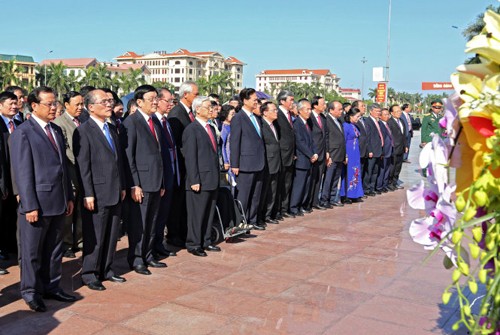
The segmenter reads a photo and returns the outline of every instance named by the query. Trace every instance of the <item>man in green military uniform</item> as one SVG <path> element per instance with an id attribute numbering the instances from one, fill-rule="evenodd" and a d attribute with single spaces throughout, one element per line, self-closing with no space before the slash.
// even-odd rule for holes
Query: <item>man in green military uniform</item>
<path id="1" fill-rule="evenodd" d="M 421 134 L 421 142 L 420 146 L 423 147 L 427 143 L 432 141 L 432 133 L 438 134 L 442 138 L 444 130 L 439 126 L 439 120 L 441 117 L 441 112 L 443 107 L 441 101 L 431 101 L 431 113 L 424 116 L 422 123 Z"/>

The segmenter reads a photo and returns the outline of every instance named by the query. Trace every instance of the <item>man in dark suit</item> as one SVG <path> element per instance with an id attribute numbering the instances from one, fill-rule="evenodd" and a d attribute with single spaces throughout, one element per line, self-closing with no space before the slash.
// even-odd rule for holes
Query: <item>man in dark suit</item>
<path id="1" fill-rule="evenodd" d="M 393 162 L 393 166 L 390 175 L 389 180 L 389 184 L 390 188 L 395 189 L 402 189 L 403 187 L 398 184 L 399 176 L 402 166 L 404 153 L 407 152 L 408 148 L 406 145 L 406 136 L 407 130 L 404 122 L 401 121 L 401 117 L 402 111 L 400 105 L 392 105 L 389 110 L 392 117 L 388 120 L 388 124 L 391 130 L 393 136 L 394 148 L 392 158 Z"/>
<path id="2" fill-rule="evenodd" d="M 328 115 L 326 118 L 326 129 L 325 140 L 327 153 L 329 157 L 327 163 L 327 170 L 323 185 L 321 197 L 321 205 L 328 208 L 332 208 L 334 206 L 342 207 L 344 205 L 339 201 L 337 200 L 338 190 L 338 185 L 343 168 L 347 162 L 346 155 L 346 147 L 343 127 L 342 125 L 341 118 L 343 111 L 343 105 L 338 101 L 333 101 L 328 104 Z"/>
<path id="3" fill-rule="evenodd" d="M 24 122 L 25 118 L 24 117 L 23 111 L 24 107 L 25 97 L 26 94 L 24 89 L 18 86 L 13 85 L 5 88 L 5 92 L 10 92 L 15 94 L 17 98 L 17 112 L 15 116 L 14 115 L 14 120 L 16 120 L 20 123 Z"/>
<path id="4" fill-rule="evenodd" d="M 131 269 L 140 274 L 151 275 L 148 266 L 157 268 L 166 267 L 166 264 L 155 260 L 152 253 L 153 244 L 161 196 L 165 193 L 164 178 L 164 157 L 161 152 L 165 143 L 161 139 L 161 126 L 151 118 L 156 111 L 158 102 L 156 89 L 150 85 L 142 85 L 135 90 L 134 97 L 138 105 L 138 110 L 123 121 L 123 130 L 120 134 L 125 148 L 129 171 L 128 184 L 131 190 L 132 206 L 130 210 L 131 219 L 130 224 L 127 228 L 129 241 L 128 261 Z"/>
<path id="5" fill-rule="evenodd" d="M 168 115 L 168 121 L 172 131 L 174 139 L 178 149 L 179 181 L 179 185 L 175 186 L 173 192 L 173 197 L 171 206 L 174 210 L 171 211 L 168 219 L 169 225 L 167 235 L 167 242 L 176 246 L 183 247 L 185 244 L 185 240 L 187 232 L 187 222 L 185 183 L 185 172 L 186 170 L 184 156 L 182 152 L 182 134 L 185 127 L 194 121 L 194 115 L 191 110 L 193 100 L 199 94 L 198 87 L 194 82 L 187 81 L 181 84 L 179 91 L 180 102 L 172 108 Z"/>
<path id="6" fill-rule="evenodd" d="M 164 166 L 166 170 L 167 180 L 165 184 L 165 194 L 161 197 L 160 206 L 154 244 L 153 249 L 156 256 L 176 256 L 176 252 L 166 250 L 163 244 L 165 236 L 165 228 L 168 227 L 168 231 L 175 230 L 176 226 L 173 226 L 169 217 L 173 194 L 174 189 L 180 187 L 180 182 L 178 156 L 178 152 L 172 129 L 167 118 L 173 106 L 173 96 L 169 90 L 165 88 L 158 89 L 158 107 L 154 117 L 161 125 L 162 133 L 167 150 L 161 153 L 168 156 L 163 159 L 169 163 Z"/>
<path id="7" fill-rule="evenodd" d="M 294 172 L 295 152 L 295 135 L 293 129 L 292 114 L 291 116 L 290 110 L 294 102 L 294 98 L 293 93 L 287 90 L 283 90 L 278 94 L 277 99 L 279 106 L 277 123 L 277 127 L 280 138 L 280 143 L 282 166 L 278 182 L 278 211 L 279 209 L 278 220 L 282 217 L 295 217 L 289 213 L 289 206 L 291 190 Z"/>
<path id="8" fill-rule="evenodd" d="M 232 171 L 236 177 L 236 198 L 240 201 L 249 224 L 254 226 L 255 229 L 264 230 L 265 228 L 257 223 L 257 216 L 262 188 L 263 176 L 263 172 L 265 164 L 265 146 L 262 138 L 261 127 L 257 118 L 252 112 L 257 107 L 257 98 L 256 91 L 252 88 L 245 88 L 240 93 L 240 97 L 243 102 L 243 108 L 233 118 L 231 122 L 230 137 L 230 158 Z"/>
<path id="9" fill-rule="evenodd" d="M 65 154 L 67 161 L 68 171 L 71 179 L 75 200 L 75 204 L 73 214 L 66 218 L 63 233 L 63 239 L 64 257 L 75 258 L 75 251 L 79 250 L 78 244 L 82 243 L 82 238 L 81 205 L 82 201 L 80 192 L 80 188 L 73 149 L 73 135 L 75 130 L 80 124 L 79 117 L 83 109 L 83 97 L 77 92 L 71 91 L 63 95 L 63 100 L 65 107 L 65 112 L 59 117 L 55 119 L 54 123 L 61 127 L 66 143 Z"/>
<path id="10" fill-rule="evenodd" d="M 80 92 L 81 96 L 84 97 L 85 97 L 87 93 L 91 92 L 91 91 L 97 89 L 93 86 L 88 85 L 86 86 L 81 87 Z M 83 123 L 87 121 L 89 117 L 89 113 L 86 108 L 83 108 L 79 118 L 80 123 Z"/>
<path id="11" fill-rule="evenodd" d="M 14 182 L 19 195 L 19 221 L 22 259 L 21 266 L 21 295 L 32 310 L 41 312 L 45 311 L 46 307 L 41 297 L 67 302 L 75 301 L 76 297 L 66 294 L 59 286 L 62 270 L 62 230 L 64 222 L 64 215 L 71 215 L 73 210 L 73 194 L 64 156 L 64 140 L 61 129 L 56 125 L 50 123 L 55 118 L 57 102 L 54 91 L 48 87 L 38 87 L 28 95 L 28 103 L 32 115 L 30 119 L 19 126 L 10 138 L 11 166 L 15 169 Z"/>
<path id="12" fill-rule="evenodd" d="M 3 177 L 6 188 L 2 198 L 0 201 L 3 209 L 0 214 L 0 218 L 2 229 L 0 236 L 0 257 L 7 260 L 9 252 L 15 252 L 19 247 L 19 240 L 16 244 L 17 216 L 17 201 L 12 186 L 12 181 L 10 168 L 8 168 Z M 2 151 L 2 159 L 7 167 L 10 167 L 10 158 L 8 142 L 11 133 L 22 123 L 15 118 L 18 113 L 18 97 L 13 93 L 8 91 L 0 93 L 0 128 L 3 146 Z"/>
<path id="13" fill-rule="evenodd" d="M 311 103 L 305 99 L 298 102 L 298 111 L 299 115 L 294 122 L 294 128 L 296 144 L 296 154 L 297 158 L 295 166 L 295 176 L 293 181 L 292 192 L 290 198 L 290 213 L 296 216 L 303 216 L 305 212 L 305 208 L 309 188 L 312 165 L 318 160 L 318 155 L 312 137 L 312 132 L 307 123 L 308 120 L 311 114 Z"/>
<path id="14" fill-rule="evenodd" d="M 188 232 L 186 242 L 186 249 L 195 256 L 207 256 L 206 251 L 221 251 L 220 247 L 213 245 L 211 239 L 212 224 L 219 185 L 219 165 L 215 129 L 207 122 L 212 116 L 213 107 L 209 98 L 200 96 L 194 99 L 192 106 L 197 118 L 185 128 L 182 138 L 183 144 L 183 151 L 187 162 L 186 169 L 186 197 L 188 221 Z"/>
<path id="15" fill-rule="evenodd" d="M 119 283 L 125 282 L 125 278 L 115 275 L 112 267 L 120 228 L 121 202 L 125 197 L 125 177 L 123 155 L 120 145 L 116 128 L 107 121 L 111 115 L 113 103 L 102 90 L 95 90 L 88 93 L 85 99 L 85 105 L 90 115 L 89 120 L 74 131 L 74 149 L 81 181 L 84 209 L 82 282 L 93 290 L 105 290 L 102 280 L 108 280 Z"/>
<path id="16" fill-rule="evenodd" d="M 406 146 L 408 149 L 408 151 L 404 153 L 403 162 L 407 163 L 411 163 L 408 161 L 409 151 L 409 150 L 411 146 L 411 140 L 413 136 L 413 118 L 411 115 L 412 107 L 410 104 L 406 103 L 402 105 L 402 110 L 401 121 L 405 123 L 407 131 L 406 140 Z"/>
<path id="17" fill-rule="evenodd" d="M 388 188 L 389 184 L 389 176 L 392 169 L 392 156 L 394 143 L 393 142 L 392 133 L 387 122 L 390 118 L 390 114 L 388 108 L 382 108 L 379 123 L 384 139 L 383 152 L 379 175 L 377 179 L 376 189 L 383 193 L 387 193 L 390 189 Z"/>
<path id="18" fill-rule="evenodd" d="M 0 136 L 0 220 L 2 224 L 0 224 L 0 228 L 2 231 L 2 235 L 4 232 L 4 228 L 3 224 L 5 220 L 3 214 L 3 202 L 7 197 L 9 193 L 8 192 L 6 177 L 7 177 L 7 171 L 10 169 L 6 161 L 5 149 L 3 136 Z M 0 268 L 0 275 L 4 275 L 10 273 L 6 269 Z"/>
<path id="19" fill-rule="evenodd" d="M 263 185 L 260 202 L 259 217 L 266 223 L 278 224 L 278 220 L 276 220 L 278 208 L 275 204 L 278 198 L 278 189 L 277 189 L 279 174 L 281 166 L 281 152 L 279 144 L 279 136 L 276 127 L 276 121 L 278 117 L 278 111 L 276 105 L 271 102 L 266 102 L 260 107 L 262 118 L 262 136 L 265 144 L 266 160 L 264 171 Z"/>
<path id="20" fill-rule="evenodd" d="M 360 160 L 361 172 L 362 180 L 364 180 L 367 167 L 368 156 L 367 143 L 368 143 L 367 136 L 367 131 L 366 126 L 364 121 L 364 117 L 366 112 L 366 106 L 364 102 L 360 100 L 357 100 L 352 103 L 352 108 L 357 108 L 361 111 L 361 116 L 356 124 L 356 126 L 360 133 L 358 140 L 359 141 L 360 155 Z M 365 196 L 366 198 L 366 190 L 364 189 Z"/>
<path id="21" fill-rule="evenodd" d="M 305 206 L 305 211 L 312 211 L 312 207 L 319 210 L 323 210 L 327 209 L 320 204 L 320 186 L 323 179 L 327 161 L 329 157 L 329 155 L 326 150 L 326 119 L 324 112 L 327 108 L 324 97 L 318 96 L 314 96 L 311 102 L 312 112 L 309 119 L 307 121 L 308 125 L 311 130 L 314 144 L 318 154 L 318 160 L 312 165 L 311 180 L 309 191 Z"/>
<path id="22" fill-rule="evenodd" d="M 376 182 L 380 168 L 383 143 L 383 138 L 379 123 L 378 122 L 381 110 L 381 106 L 375 103 L 369 106 L 370 115 L 364 118 L 364 123 L 366 127 L 367 137 L 367 150 L 368 154 L 367 167 L 364 177 L 363 184 L 368 196 L 376 196 Z"/>

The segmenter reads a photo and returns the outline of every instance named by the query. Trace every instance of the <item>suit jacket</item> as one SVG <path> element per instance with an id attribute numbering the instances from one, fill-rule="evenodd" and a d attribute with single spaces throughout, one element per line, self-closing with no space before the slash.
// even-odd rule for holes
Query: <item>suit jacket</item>
<path id="1" fill-rule="evenodd" d="M 295 165 L 296 168 L 301 169 L 307 169 L 311 168 L 312 164 L 310 161 L 311 157 L 317 152 L 314 144 L 312 136 L 312 132 L 306 128 L 306 126 L 301 118 L 297 116 L 297 118 L 294 122 L 294 128 L 296 143 L 296 153 L 297 159 Z"/>
<path id="2" fill-rule="evenodd" d="M 373 157 L 380 157 L 382 154 L 382 144 L 381 140 L 380 135 L 373 119 L 369 116 L 364 118 L 366 129 L 367 137 L 366 135 L 367 143 L 367 154 L 373 153 Z"/>
<path id="3" fill-rule="evenodd" d="M 326 157 L 326 119 L 324 114 L 319 114 L 320 119 L 322 123 L 322 128 L 320 127 L 318 122 L 316 118 L 311 111 L 310 117 L 307 122 L 312 132 L 313 141 L 318 155 L 318 163 L 322 163 Z"/>
<path id="4" fill-rule="evenodd" d="M 3 136 L 0 136 L 0 196 L 3 197 L 7 194 L 9 193 L 9 191 L 7 185 L 7 179 L 9 168 L 5 157 L 6 157 L 4 142 Z"/>
<path id="5" fill-rule="evenodd" d="M 66 156 L 73 166 L 75 163 L 75 157 L 73 151 L 73 133 L 77 127 L 73 121 L 73 117 L 66 112 L 64 112 L 61 116 L 55 119 L 53 123 L 57 124 L 62 130 L 64 136 L 66 140 Z"/>
<path id="6" fill-rule="evenodd" d="M 10 134 L 8 129 L 4 121 L 0 118 L 0 130 L 2 134 L 3 141 L 2 142 L 3 149 L 2 150 L 2 159 L 5 163 L 6 167 L 5 173 L 3 177 L 5 184 L 9 193 L 13 194 L 12 178 L 11 174 L 10 163 L 9 140 Z M 22 124 L 22 122 L 14 118 L 14 123 L 17 129 L 18 126 Z"/>
<path id="7" fill-rule="evenodd" d="M 261 126 L 262 136 L 265 144 L 266 156 L 266 160 L 269 174 L 275 174 L 280 171 L 281 163 L 281 154 L 279 137 L 276 138 L 270 126 L 266 120 L 262 120 L 262 128 Z M 273 124 L 276 131 L 276 135 L 279 136 L 276 127 L 276 120 Z"/>
<path id="8" fill-rule="evenodd" d="M 361 122 L 362 118 L 360 118 L 360 120 L 355 124 L 358 129 L 360 133 L 358 140 L 359 140 L 360 155 L 360 159 L 361 158 L 367 157 L 368 153 L 368 149 L 367 145 L 368 141 L 367 136 L 367 131 L 366 127 L 364 123 Z"/>
<path id="9" fill-rule="evenodd" d="M 406 145 L 406 137 L 404 133 L 399 126 L 396 121 L 392 116 L 387 122 L 391 131 L 393 137 L 394 147 L 393 151 L 393 155 L 399 155 L 404 154 Z M 404 122 L 400 122 L 403 124 L 403 128 L 404 126 Z"/>
<path id="10" fill-rule="evenodd" d="M 401 117 L 402 121 L 405 122 L 406 128 L 409 135 L 409 136 L 413 137 L 413 127 L 408 127 L 408 120 L 409 119 L 410 124 L 412 125 L 414 120 L 413 121 L 413 117 L 409 114 L 408 113 L 408 118 L 407 118 L 404 112 L 402 112 Z"/>
<path id="11" fill-rule="evenodd" d="M 153 114 L 152 117 L 156 127 L 158 127 L 161 129 L 160 133 L 156 132 L 159 136 L 160 142 L 160 146 L 162 157 L 163 164 L 164 168 L 164 173 L 163 177 L 164 181 L 164 188 L 167 190 L 173 190 L 173 183 L 175 174 L 172 168 L 172 162 L 169 149 L 170 149 L 169 143 L 165 134 L 165 131 L 162 125 L 157 116 Z"/>
<path id="12" fill-rule="evenodd" d="M 185 128 L 182 137 L 184 155 L 187 163 L 186 168 L 186 190 L 191 190 L 191 185 L 200 184 L 200 191 L 212 191 L 218 189 L 219 185 L 219 165 L 217 147 L 214 149 L 210 138 L 205 128 L 196 120 Z M 210 125 L 210 130 L 215 138 L 215 129 Z"/>
<path id="13" fill-rule="evenodd" d="M 115 151 L 112 150 L 103 132 L 91 117 L 88 121 L 76 128 L 72 141 L 74 144 L 74 151 L 77 162 L 77 166 L 81 180 L 81 184 L 83 197 L 95 197 L 97 206 L 112 206 L 117 204 L 120 200 L 121 191 L 126 189 L 125 180 L 124 159 L 117 132 L 115 126 L 109 125 L 110 134 L 114 143 Z"/>
<path id="14" fill-rule="evenodd" d="M 262 139 L 257 132 L 249 116 L 242 110 L 231 119 L 230 138 L 230 160 L 232 168 L 238 168 L 243 172 L 258 172 L 263 170 L 265 165 L 265 147 Z M 257 122 L 260 121 L 256 118 Z"/>
<path id="15" fill-rule="evenodd" d="M 295 134 L 292 126 L 289 121 L 285 115 L 282 111 L 278 110 L 277 128 L 280 139 L 281 158 L 283 166 L 286 167 L 292 166 L 294 162 L 295 148 Z"/>
<path id="16" fill-rule="evenodd" d="M 13 183 L 20 197 L 19 213 L 23 214 L 35 210 L 39 210 L 39 216 L 56 216 L 65 213 L 68 201 L 73 199 L 73 194 L 64 156 L 65 143 L 61 128 L 57 125 L 51 124 L 55 140 L 59 149 L 56 151 L 45 132 L 34 119 L 30 118 L 19 126 L 10 136 L 10 148 L 11 164 L 15 172 Z"/>
<path id="17" fill-rule="evenodd" d="M 167 118 L 171 127 L 173 133 L 174 139 L 180 150 L 182 147 L 182 134 L 186 126 L 190 124 L 191 120 L 184 106 L 180 103 L 176 104 L 169 113 Z"/>
<path id="18" fill-rule="evenodd" d="M 128 168 L 127 187 L 140 186 L 146 192 L 156 192 L 165 187 L 163 178 L 164 174 L 163 159 L 161 152 L 161 137 L 157 140 L 151 132 L 148 124 L 139 109 L 137 112 L 127 117 L 123 123 L 123 130 L 120 134 L 123 146 L 125 150 Z M 161 134 L 161 128 L 157 123 L 153 123 L 157 138 Z"/>
<path id="19" fill-rule="evenodd" d="M 393 152 L 393 143 L 392 132 L 391 130 L 387 128 L 388 124 L 383 122 L 384 121 L 379 120 L 379 124 L 384 138 L 383 153 L 383 157 L 387 158 L 391 157 Z"/>
<path id="20" fill-rule="evenodd" d="M 325 134 L 326 150 L 328 151 L 333 162 L 341 162 L 345 161 L 346 155 L 346 146 L 345 139 L 343 131 L 343 127 L 341 122 L 339 119 L 340 129 L 337 125 L 333 119 L 334 118 L 331 114 L 326 117 L 326 136 Z"/>

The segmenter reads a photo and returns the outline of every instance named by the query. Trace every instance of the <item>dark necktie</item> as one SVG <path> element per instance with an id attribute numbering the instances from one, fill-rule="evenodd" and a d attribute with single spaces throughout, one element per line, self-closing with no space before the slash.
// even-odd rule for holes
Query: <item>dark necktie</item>
<path id="1" fill-rule="evenodd" d="M 148 122 L 150 130 L 152 134 L 155 139 L 156 141 L 157 139 L 156 134 L 154 128 L 153 121 L 151 117 L 149 117 Z"/>
<path id="2" fill-rule="evenodd" d="M 291 118 L 291 114 L 289 111 L 287 115 L 288 119 L 289 122 L 293 129 L 293 123 Z"/>
<path id="3" fill-rule="evenodd" d="M 217 152 L 216 145 L 215 137 L 214 136 L 211 129 L 210 125 L 207 123 L 205 127 L 207 131 L 211 141 L 213 149 Z"/>
<path id="4" fill-rule="evenodd" d="M 12 134 L 15 129 L 14 124 L 14 123 L 11 119 L 9 122 L 9 133 Z"/>
<path id="5" fill-rule="evenodd" d="M 109 144 L 112 151 L 115 152 L 115 149 L 113 141 L 111 137 L 111 136 L 107 122 L 105 122 L 103 126 L 104 131 L 105 135 L 106 138 Z"/>
<path id="6" fill-rule="evenodd" d="M 170 147 L 173 152 L 173 156 L 174 160 L 176 159 L 176 155 L 175 146 L 173 142 L 173 140 L 170 134 L 167 123 L 167 120 L 165 116 L 163 116 L 162 119 L 162 125 L 164 129 L 166 136 L 168 142 Z"/>
<path id="7" fill-rule="evenodd" d="M 73 121 L 77 128 L 78 126 L 79 128 L 80 122 L 77 118 L 73 118 Z"/>
<path id="8" fill-rule="evenodd" d="M 190 117 L 191 122 L 194 122 L 195 119 L 193 114 L 191 111 L 187 114 L 189 114 L 189 119 Z"/>
<path id="9" fill-rule="evenodd" d="M 322 128 L 323 130 L 323 127 L 320 115 L 318 113 L 317 120 L 318 124 L 321 130 Z"/>
<path id="10" fill-rule="evenodd" d="M 52 142 L 51 143 L 56 151 L 57 152 L 59 152 L 58 149 L 56 142 L 53 136 L 51 131 L 50 124 L 48 124 L 45 126 L 45 130 L 50 142 Z"/>

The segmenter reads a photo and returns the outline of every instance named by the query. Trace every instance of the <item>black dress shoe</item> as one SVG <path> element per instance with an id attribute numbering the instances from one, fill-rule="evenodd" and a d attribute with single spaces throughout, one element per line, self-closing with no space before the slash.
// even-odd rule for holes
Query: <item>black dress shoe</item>
<path id="1" fill-rule="evenodd" d="M 382 191 L 380 192 L 384 193 L 388 193 L 388 192 L 387 188 L 384 188 L 380 190 Z"/>
<path id="2" fill-rule="evenodd" d="M 281 215 L 279 216 L 278 217 L 277 215 L 276 220 L 280 221 L 284 221 L 284 217 Z"/>
<path id="3" fill-rule="evenodd" d="M 351 199 L 349 198 L 347 198 L 343 200 L 342 203 L 345 204 L 352 204 L 353 203 Z"/>
<path id="4" fill-rule="evenodd" d="M 355 199 L 351 199 L 352 203 L 358 203 L 365 202 L 360 198 L 353 198 Z"/>
<path id="5" fill-rule="evenodd" d="M 387 189 L 390 191 L 395 191 L 396 189 L 393 185 L 389 185 L 388 187 L 387 185 Z"/>
<path id="6" fill-rule="evenodd" d="M 343 207 L 344 205 L 343 203 L 339 202 L 333 202 L 335 203 L 331 203 L 331 206 L 339 207 Z M 349 199 L 344 199 L 347 200 Z"/>
<path id="7" fill-rule="evenodd" d="M 167 267 L 167 264 L 163 263 L 164 262 L 159 262 L 155 260 L 152 260 L 147 263 L 148 266 L 155 268 L 163 268 Z"/>
<path id="8" fill-rule="evenodd" d="M 106 290 L 106 287 L 102 285 L 102 283 L 100 281 L 96 280 L 96 281 L 85 284 L 88 288 L 92 290 L 101 291 Z"/>
<path id="9" fill-rule="evenodd" d="M 314 209 L 321 210 L 326 210 L 326 207 L 324 207 L 321 205 L 317 205 L 313 206 Z"/>
<path id="10" fill-rule="evenodd" d="M 168 256 L 172 257 L 177 256 L 177 253 L 174 251 L 166 251 L 168 252 Z"/>
<path id="11" fill-rule="evenodd" d="M 26 302 L 30 309 L 36 312 L 45 312 L 47 309 L 44 303 L 41 299 L 36 298 L 31 301 L 27 302 Z"/>
<path id="12" fill-rule="evenodd" d="M 253 229 L 258 230 L 265 230 L 265 227 L 262 225 L 258 224 L 254 224 L 253 227 Z"/>
<path id="13" fill-rule="evenodd" d="M 221 251 L 221 248 L 218 246 L 214 245 L 210 245 L 204 248 L 206 251 L 219 252 Z"/>
<path id="14" fill-rule="evenodd" d="M 378 195 L 381 195 L 383 193 L 379 190 L 375 190 L 374 192 Z"/>
<path id="15" fill-rule="evenodd" d="M 207 256 L 207 254 L 203 249 L 199 248 L 196 249 L 188 250 L 188 252 L 196 256 L 205 257 Z"/>
<path id="16" fill-rule="evenodd" d="M 76 256 L 72 249 L 68 249 L 64 252 L 63 257 L 68 258 L 76 258 Z"/>
<path id="17" fill-rule="evenodd" d="M 302 211 L 298 211 L 300 212 L 294 213 L 295 216 L 300 217 L 304 216 L 304 213 Z"/>
<path id="18" fill-rule="evenodd" d="M 6 269 L 0 268 L 0 275 L 5 275 L 9 273 Z"/>
<path id="19" fill-rule="evenodd" d="M 395 187 L 397 188 L 395 189 L 404 189 L 404 187 L 399 185 Z"/>
<path id="20" fill-rule="evenodd" d="M 284 213 L 283 216 L 285 218 L 295 218 L 296 215 L 294 213 L 288 212 L 286 213 Z"/>
<path id="21" fill-rule="evenodd" d="M 367 191 L 366 195 L 374 197 L 375 195 L 376 197 L 376 193 L 372 191 L 368 192 Z"/>
<path id="22" fill-rule="evenodd" d="M 154 253 L 160 256 L 167 257 L 169 256 L 169 253 L 166 249 L 162 247 L 163 248 L 159 248 L 155 249 L 153 253 Z"/>
<path id="23" fill-rule="evenodd" d="M 313 212 L 314 211 L 310 208 L 304 208 L 299 211 L 305 214 L 308 214 Z"/>
<path id="24" fill-rule="evenodd" d="M 62 291 L 59 291 L 55 293 L 48 293 L 44 294 L 44 298 L 47 299 L 55 300 L 63 302 L 73 302 L 77 300 L 78 299 L 74 296 L 67 294 L 66 293 Z"/>
<path id="25" fill-rule="evenodd" d="M 266 219 L 265 222 L 269 224 L 278 224 L 279 222 L 277 220 L 269 218 L 270 219 Z"/>
<path id="26" fill-rule="evenodd" d="M 117 283 L 122 283 L 126 282 L 126 279 L 125 278 L 120 276 L 115 275 L 107 279 L 109 280 L 109 281 Z"/>
<path id="27" fill-rule="evenodd" d="M 147 268 L 145 265 L 136 265 L 138 266 L 134 266 L 133 269 L 136 273 L 144 275 L 151 275 L 151 273 Z"/>

